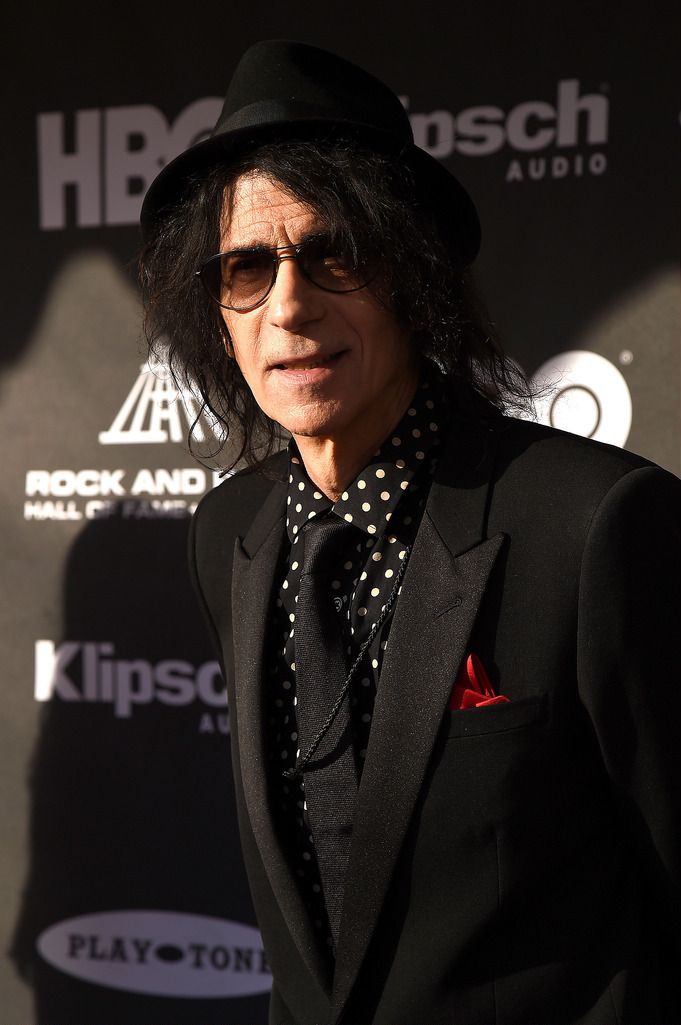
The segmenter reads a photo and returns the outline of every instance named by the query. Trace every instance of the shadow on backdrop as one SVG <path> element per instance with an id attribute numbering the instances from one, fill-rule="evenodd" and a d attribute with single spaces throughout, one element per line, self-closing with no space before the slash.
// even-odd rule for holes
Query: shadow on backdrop
<path id="1" fill-rule="evenodd" d="M 188 519 L 124 519 L 120 507 L 111 517 L 90 522 L 74 542 L 65 569 L 62 643 L 54 652 L 62 661 L 53 698 L 47 702 L 30 774 L 31 809 L 30 858 L 21 911 L 13 943 L 13 960 L 34 992 L 37 1025 L 223 1025 L 256 1025 L 266 1019 L 266 997 L 204 999 L 159 997 L 92 984 L 50 967 L 36 951 L 36 938 L 49 926 L 80 915 L 116 910 L 151 909 L 206 915 L 243 923 L 254 923 L 238 842 L 223 689 L 213 659 L 188 578 L 185 555 Z M 184 661 L 187 683 L 174 689 L 159 682 L 159 663 L 169 660 Z M 87 938 L 90 956 L 101 960 L 117 953 Z M 121 689 L 121 666 L 135 662 L 134 686 Z M 196 668 L 203 666 L 203 693 L 209 702 L 196 693 Z M 118 961 L 133 951 L 118 948 Z"/>

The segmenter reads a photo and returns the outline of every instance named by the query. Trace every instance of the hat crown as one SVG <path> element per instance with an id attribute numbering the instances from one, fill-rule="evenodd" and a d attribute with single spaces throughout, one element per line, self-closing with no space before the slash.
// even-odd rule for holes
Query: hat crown
<path id="1" fill-rule="evenodd" d="M 219 119 L 210 138 L 195 143 L 164 167 L 147 190 L 140 215 L 144 239 L 149 239 L 167 214 L 191 193 L 200 177 L 216 165 L 240 161 L 262 144 L 287 140 L 328 145 L 334 140 L 350 140 L 370 150 L 392 156 L 412 174 L 415 203 L 433 212 L 453 257 L 462 267 L 472 263 L 480 246 L 480 224 L 473 201 L 458 180 L 430 154 L 415 145 L 409 117 L 398 97 L 385 84 L 365 70 L 332 53 L 304 43 L 285 40 L 265 40 L 252 45 L 241 58 L 231 80 Z"/>
<path id="2" fill-rule="evenodd" d="M 339 56 L 307 44 L 285 40 L 265 40 L 252 45 L 243 55 L 230 82 L 221 113 L 213 133 L 213 137 L 246 127 L 311 120 L 370 127 L 404 145 L 413 144 L 413 136 L 408 116 L 396 95 L 382 82 L 369 73 Z"/>

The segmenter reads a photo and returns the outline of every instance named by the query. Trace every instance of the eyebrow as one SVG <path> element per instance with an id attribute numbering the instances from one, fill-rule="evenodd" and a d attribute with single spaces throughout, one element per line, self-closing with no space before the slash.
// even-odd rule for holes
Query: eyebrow
<path id="1" fill-rule="evenodd" d="M 304 232 L 301 238 L 295 243 L 291 243 L 284 246 L 277 246 L 269 245 L 261 240 L 256 240 L 236 245 L 232 244 L 220 251 L 224 252 L 258 252 L 265 251 L 269 252 L 283 248 L 289 248 L 289 245 L 299 245 L 313 240 L 320 239 L 330 238 L 331 234 L 329 230 L 324 228 L 318 228 Z"/>

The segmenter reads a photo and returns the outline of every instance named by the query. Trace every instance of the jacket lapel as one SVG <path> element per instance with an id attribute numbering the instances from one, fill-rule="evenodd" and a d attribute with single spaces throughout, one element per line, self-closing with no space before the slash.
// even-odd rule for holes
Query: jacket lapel
<path id="1" fill-rule="evenodd" d="M 267 762 L 264 733 L 263 663 L 266 639 L 266 630 L 273 587 L 285 540 L 285 486 L 275 484 L 245 537 L 236 539 L 232 583 L 236 709 L 241 769 L 246 806 L 253 832 L 265 870 L 287 926 L 307 967 L 325 992 L 329 992 L 328 973 L 319 954 L 315 938 L 297 886 L 277 839 L 270 816 L 267 789 Z"/>
<path id="2" fill-rule="evenodd" d="M 453 426 L 454 442 L 441 461 L 405 575 L 384 660 L 355 815 L 333 992 L 334 1021 L 338 1021 L 357 976 L 383 904 L 395 864 L 417 800 L 458 667 L 467 652 L 467 646 L 492 568 L 506 537 L 502 533 L 483 541 L 495 447 L 487 431 Z"/>

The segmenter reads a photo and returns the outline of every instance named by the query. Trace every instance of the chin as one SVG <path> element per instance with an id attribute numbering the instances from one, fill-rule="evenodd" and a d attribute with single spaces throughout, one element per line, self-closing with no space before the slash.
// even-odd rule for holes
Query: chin
<path id="1" fill-rule="evenodd" d="M 299 415 L 291 415 L 291 411 L 287 410 L 281 417 L 274 416 L 278 423 L 294 436 L 311 438 L 332 436 L 342 430 L 347 417 L 341 417 L 337 408 L 323 412 L 319 411 L 313 414 L 308 411 Z"/>
<path id="2" fill-rule="evenodd" d="M 319 423 L 311 424 L 308 422 L 301 424 L 297 422 L 290 422 L 292 423 L 281 425 L 295 437 L 304 438 L 326 438 L 333 437 L 337 432 L 333 423 Z"/>

